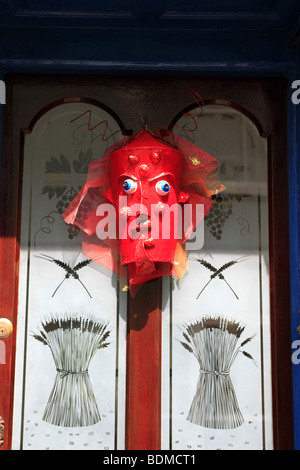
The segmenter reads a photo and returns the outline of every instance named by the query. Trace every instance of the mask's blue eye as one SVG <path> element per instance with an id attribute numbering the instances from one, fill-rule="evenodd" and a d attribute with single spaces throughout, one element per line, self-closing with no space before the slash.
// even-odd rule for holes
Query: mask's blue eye
<path id="1" fill-rule="evenodd" d="M 137 188 L 137 182 L 133 181 L 132 179 L 128 178 L 123 183 L 123 187 L 124 191 L 128 194 L 131 194 L 135 192 Z"/>
<path id="2" fill-rule="evenodd" d="M 161 180 L 156 183 L 156 190 L 158 194 L 163 195 L 167 195 L 169 192 L 171 188 L 170 184 L 166 181 L 165 180 Z"/>

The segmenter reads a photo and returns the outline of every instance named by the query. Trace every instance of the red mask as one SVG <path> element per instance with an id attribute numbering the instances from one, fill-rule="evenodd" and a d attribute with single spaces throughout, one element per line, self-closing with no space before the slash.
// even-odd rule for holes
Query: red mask
<path id="1" fill-rule="evenodd" d="M 114 145 L 102 159 L 91 162 L 86 184 L 63 215 L 67 223 L 72 223 L 83 229 L 83 251 L 86 256 L 122 275 L 128 273 L 128 282 L 131 293 L 135 292 L 135 288 L 148 280 L 167 274 L 176 274 L 180 279 L 187 266 L 187 261 L 182 246 L 186 239 L 186 224 L 182 217 L 182 206 L 190 203 L 192 208 L 197 204 L 204 204 L 204 217 L 208 212 L 212 202 L 210 196 L 224 189 L 219 182 L 215 171 L 219 163 L 215 159 L 190 143 L 169 133 L 156 135 L 149 131 L 142 131 L 132 138 L 126 138 L 124 142 Z M 115 224 L 117 237 L 99 241 L 96 234 L 99 218 L 96 213 L 98 205 L 110 202 L 115 210 L 115 220 L 105 219 L 105 223 L 110 222 Z M 78 216 L 78 210 L 81 204 L 90 205 L 90 210 L 83 221 Z M 194 213 L 189 222 L 190 231 L 194 230 L 197 224 Z"/>

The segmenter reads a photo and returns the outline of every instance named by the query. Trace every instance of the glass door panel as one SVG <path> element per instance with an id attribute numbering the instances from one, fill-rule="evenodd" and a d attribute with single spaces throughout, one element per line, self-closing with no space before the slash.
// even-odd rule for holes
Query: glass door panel
<path id="1" fill-rule="evenodd" d="M 164 416 L 170 417 L 165 419 L 163 437 L 164 447 L 169 445 L 173 449 L 272 449 L 272 418 L 270 304 L 268 222 L 268 164 L 266 139 L 261 137 L 253 122 L 236 109 L 221 105 L 206 105 L 195 132 L 187 132 L 195 125 L 189 117 L 181 117 L 175 131 L 220 160 L 219 176 L 226 189 L 215 197 L 210 211 L 204 221 L 204 245 L 199 251 L 189 251 L 189 269 L 182 281 L 171 285 L 172 300 L 165 308 L 170 321 L 164 323 L 164 333 L 171 343 L 163 348 L 165 356 L 164 390 L 168 391 L 169 401 L 163 399 Z M 170 288 L 165 281 L 165 292 Z M 193 111 L 199 115 L 199 108 Z M 172 370 L 169 376 L 168 367 Z"/>
<path id="2" fill-rule="evenodd" d="M 118 123 L 108 112 L 96 106 L 82 102 L 70 102 L 55 106 L 38 119 L 31 132 L 24 132 L 24 161 L 23 194 L 17 348 L 16 365 L 13 447 L 17 449 L 111 449 L 124 447 L 125 391 L 125 357 L 126 305 L 116 277 L 82 255 L 81 235 L 76 226 L 67 225 L 60 216 L 85 182 L 90 161 L 103 155 L 107 147 L 122 137 Z"/>

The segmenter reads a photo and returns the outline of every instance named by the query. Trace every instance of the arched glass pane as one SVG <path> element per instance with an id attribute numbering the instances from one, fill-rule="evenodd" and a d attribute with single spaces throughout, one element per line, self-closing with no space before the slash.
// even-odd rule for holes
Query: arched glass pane
<path id="1" fill-rule="evenodd" d="M 164 419 L 163 424 L 163 446 L 175 449 L 272 449 L 272 407 L 270 346 L 271 340 L 269 292 L 268 187 L 268 163 L 266 138 L 260 136 L 257 128 L 251 120 L 239 111 L 228 106 L 218 105 L 204 106 L 204 113 L 197 121 L 197 129 L 193 132 L 188 132 L 196 126 L 190 117 L 184 116 L 177 122 L 174 131 L 197 145 L 220 161 L 219 176 L 226 189 L 215 197 L 210 211 L 205 220 L 204 245 L 199 251 L 189 251 L 190 268 L 182 281 L 171 285 L 171 300 L 165 307 L 164 340 L 164 382 L 163 401 Z M 165 293 L 170 288 L 165 281 Z M 197 115 L 200 110 L 196 109 L 192 114 Z"/>
<path id="2" fill-rule="evenodd" d="M 121 379 L 125 377 L 123 358 L 125 344 L 124 327 L 125 315 L 118 317 L 122 306 L 122 292 L 118 295 L 118 284 L 116 278 L 82 255 L 81 233 L 76 227 L 67 225 L 61 215 L 85 182 L 89 163 L 103 155 L 107 147 L 122 138 L 119 125 L 111 115 L 100 107 L 82 102 L 71 102 L 55 106 L 38 119 L 31 132 L 25 134 L 22 220 L 19 297 L 14 420 L 14 448 L 29 449 L 114 449 L 117 444 L 121 449 L 124 444 L 125 386 Z M 118 351 L 122 356 L 119 361 Z"/>

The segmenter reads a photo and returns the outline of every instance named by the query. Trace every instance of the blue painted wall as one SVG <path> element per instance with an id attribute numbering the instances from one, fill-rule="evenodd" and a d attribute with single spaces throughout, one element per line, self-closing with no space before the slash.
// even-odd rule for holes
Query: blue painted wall
<path id="1" fill-rule="evenodd" d="M 291 321 L 292 351 L 295 352 L 299 350 L 299 344 L 300 334 L 297 330 L 300 323 L 300 104 L 294 105 L 291 100 L 289 104 L 290 109 L 289 132 L 289 145 L 290 157 L 289 162 L 290 166 L 289 171 L 290 209 L 290 260 L 291 282 Z M 294 412 L 294 435 L 295 449 L 300 450 L 300 364 L 297 357 L 297 362 L 293 364 Z M 294 79 L 298 80 L 300 76 L 300 72 L 295 72 L 291 77 L 291 89 Z"/>

